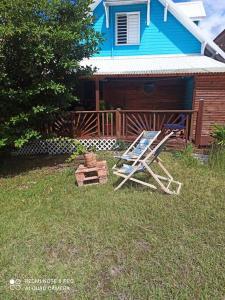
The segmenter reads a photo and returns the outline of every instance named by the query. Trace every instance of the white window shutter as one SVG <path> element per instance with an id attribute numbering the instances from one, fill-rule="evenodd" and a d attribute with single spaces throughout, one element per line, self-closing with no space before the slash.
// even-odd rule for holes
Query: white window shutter
<path id="1" fill-rule="evenodd" d="M 128 30 L 127 43 L 135 45 L 140 43 L 140 25 L 139 14 L 130 14 L 128 15 L 127 26 Z"/>
<path id="2" fill-rule="evenodd" d="M 140 42 L 140 15 L 137 11 L 133 13 L 122 13 L 117 15 L 116 24 L 116 44 L 119 45 L 138 45 Z"/>
<path id="3" fill-rule="evenodd" d="M 123 15 L 122 14 L 117 16 L 117 44 L 121 45 L 123 44 L 127 44 L 127 14 Z"/>

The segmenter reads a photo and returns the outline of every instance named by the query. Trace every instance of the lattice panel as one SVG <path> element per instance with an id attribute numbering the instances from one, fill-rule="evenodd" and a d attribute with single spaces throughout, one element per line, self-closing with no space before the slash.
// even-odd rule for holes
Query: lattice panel
<path id="1" fill-rule="evenodd" d="M 95 147 L 97 151 L 108 150 L 113 150 L 116 144 L 116 139 L 81 139 L 83 140 L 79 140 L 87 149 L 91 147 Z"/>
<path id="2" fill-rule="evenodd" d="M 24 155 L 33 155 L 44 154 L 48 154 L 48 149 L 46 143 L 46 141 L 41 140 L 37 140 L 39 141 L 32 142 L 28 144 L 27 144 L 23 147 L 15 152 L 14 154 L 23 156 Z"/>
<path id="3" fill-rule="evenodd" d="M 71 142 L 66 140 L 55 139 L 57 140 L 36 141 L 29 144 L 25 146 L 19 150 L 14 153 L 17 155 L 30 155 L 47 154 L 51 155 L 62 154 L 71 153 L 76 150 L 75 149 L 75 145 Z M 87 149 L 93 147 L 95 147 L 97 151 L 112 150 L 115 148 L 116 143 L 116 139 L 83 139 L 79 140 Z"/>
<path id="4" fill-rule="evenodd" d="M 51 155 L 61 154 L 72 153 L 76 149 L 74 145 L 70 142 L 65 140 L 61 140 L 60 139 L 56 140 L 50 140 L 46 141 L 46 145 L 48 150 L 48 154 Z"/>

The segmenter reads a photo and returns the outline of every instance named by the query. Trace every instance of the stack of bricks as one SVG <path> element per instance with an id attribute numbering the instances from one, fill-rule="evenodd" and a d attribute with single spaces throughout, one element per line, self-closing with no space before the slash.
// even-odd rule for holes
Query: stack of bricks
<path id="1" fill-rule="evenodd" d="M 107 182 L 107 178 L 108 172 L 107 165 L 106 161 L 98 161 L 95 167 L 91 167 L 91 168 L 83 166 L 85 165 L 80 165 L 77 170 L 76 169 L 75 175 L 77 182 L 78 186 L 81 186 L 89 184 L 103 184 Z"/>

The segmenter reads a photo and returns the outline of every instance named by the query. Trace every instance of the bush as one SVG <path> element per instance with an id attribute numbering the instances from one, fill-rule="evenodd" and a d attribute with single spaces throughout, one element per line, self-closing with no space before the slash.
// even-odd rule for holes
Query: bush
<path id="1" fill-rule="evenodd" d="M 216 125 L 215 124 L 214 129 L 211 135 L 214 139 L 214 143 L 221 146 L 225 146 L 225 125 Z"/>
<path id="2" fill-rule="evenodd" d="M 58 0 L 52 1 L 44 0 L 40 1 L 34 0 L 0 1 L 0 9 L 1 13 L 0 22 L 0 127 L 0 148 L 20 148 L 30 140 L 36 139 L 42 135 L 44 125 L 55 118 L 58 114 L 73 108 L 77 100 L 78 79 L 82 76 L 92 74 L 93 69 L 81 67 L 79 63 L 84 58 L 89 58 L 99 50 L 99 44 L 102 40 L 101 34 L 95 31 L 92 25 L 94 19 L 90 9 L 91 0 L 82 0 L 76 1 L 66 0 L 62 1 Z"/>
<path id="3" fill-rule="evenodd" d="M 128 143 L 122 140 L 117 140 L 117 141 L 114 147 L 114 150 L 119 151 L 123 151 L 127 150 L 127 149 L 130 145 L 130 143 Z"/>
<path id="4" fill-rule="evenodd" d="M 220 171 L 225 172 L 225 126 L 219 125 L 215 125 L 212 134 L 213 139 L 214 137 L 214 142 L 213 142 L 209 156 L 209 166 L 213 169 L 217 171 Z"/>
<path id="5" fill-rule="evenodd" d="M 192 144 L 188 144 L 185 148 L 184 150 L 175 152 L 175 157 L 182 160 L 185 164 L 185 165 L 190 166 L 195 166 L 199 164 L 199 162 L 193 155 L 193 146 Z"/>

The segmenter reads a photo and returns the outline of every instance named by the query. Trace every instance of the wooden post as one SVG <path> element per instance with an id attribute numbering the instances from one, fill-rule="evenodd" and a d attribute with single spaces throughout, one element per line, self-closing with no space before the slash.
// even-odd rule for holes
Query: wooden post
<path id="1" fill-rule="evenodd" d="M 121 113 L 119 107 L 116 111 L 116 137 L 119 139 L 121 136 Z"/>
<path id="2" fill-rule="evenodd" d="M 100 109 L 100 99 L 99 84 L 99 79 L 96 79 L 95 82 L 95 91 L 96 105 L 96 111 L 99 111 Z"/>
<path id="3" fill-rule="evenodd" d="M 192 142 L 193 140 L 193 123 L 194 113 L 192 113 L 188 116 L 190 117 L 190 121 L 189 134 L 189 141 Z"/>
<path id="4" fill-rule="evenodd" d="M 195 140 L 195 144 L 198 146 L 202 145 L 201 144 L 202 129 L 203 125 L 204 106 L 204 99 L 200 99 L 199 102 L 199 107 L 197 115 L 196 124 Z"/>

